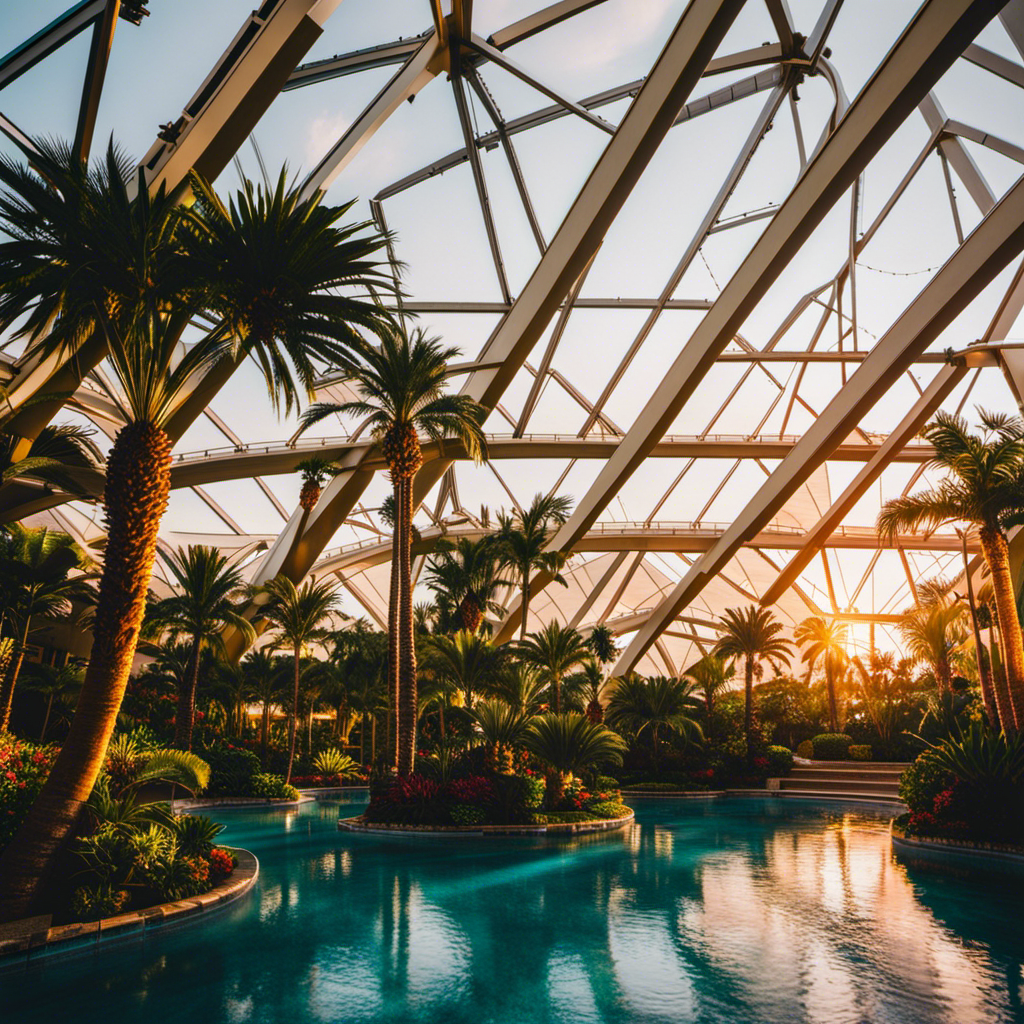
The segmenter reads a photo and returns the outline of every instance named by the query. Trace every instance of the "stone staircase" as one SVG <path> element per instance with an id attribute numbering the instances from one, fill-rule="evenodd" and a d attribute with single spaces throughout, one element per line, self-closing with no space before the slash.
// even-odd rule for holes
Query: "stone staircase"
<path id="1" fill-rule="evenodd" d="M 898 781 L 908 764 L 901 763 L 871 762 L 816 762 L 798 761 L 790 775 L 779 780 L 779 791 L 788 796 L 887 801 L 898 801 Z"/>

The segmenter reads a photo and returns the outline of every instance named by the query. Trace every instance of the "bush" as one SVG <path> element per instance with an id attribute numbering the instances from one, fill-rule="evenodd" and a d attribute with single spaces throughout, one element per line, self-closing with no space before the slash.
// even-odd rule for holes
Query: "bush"
<path id="1" fill-rule="evenodd" d="M 228 744 L 222 745 L 218 744 L 203 751 L 202 755 L 209 765 L 211 774 L 208 791 L 211 795 L 232 796 L 252 795 L 251 779 L 263 771 L 259 757 L 253 751 Z"/>
<path id="2" fill-rule="evenodd" d="M 464 778 L 452 780 L 445 788 L 443 792 L 445 798 L 457 804 L 469 804 L 481 807 L 491 805 L 495 799 L 494 787 L 488 777 L 475 775 Z"/>
<path id="3" fill-rule="evenodd" d="M 210 880 L 216 886 L 229 877 L 237 865 L 238 861 L 237 857 L 232 851 L 222 848 L 213 848 L 210 852 L 208 859 L 210 867 Z"/>
<path id="4" fill-rule="evenodd" d="M 450 813 L 441 799 L 441 786 L 437 781 L 418 773 L 405 776 L 395 776 L 375 787 L 370 804 L 364 813 L 366 820 L 374 822 L 409 824 L 443 824 L 451 821 Z"/>
<path id="5" fill-rule="evenodd" d="M 314 759 L 313 766 L 317 774 L 330 777 L 335 777 L 340 781 L 347 778 L 361 777 L 361 768 L 351 757 L 345 754 L 339 748 L 333 747 L 323 751 Z"/>
<path id="6" fill-rule="evenodd" d="M 494 813 L 496 822 L 502 824 L 527 822 L 531 820 L 531 813 L 542 804 L 545 792 L 545 779 L 537 774 L 500 774 L 493 777 L 494 801 Z"/>
<path id="7" fill-rule="evenodd" d="M 128 890 L 115 888 L 109 884 L 81 886 L 74 891 L 69 911 L 76 921 L 90 921 L 117 915 L 127 904 L 130 897 Z"/>
<path id="8" fill-rule="evenodd" d="M 949 788 L 952 782 L 952 776 L 945 768 L 933 760 L 926 752 L 918 757 L 903 773 L 900 779 L 898 791 L 900 799 L 906 804 L 912 813 L 932 812 L 935 798 L 941 792 Z"/>
<path id="9" fill-rule="evenodd" d="M 812 759 L 814 756 L 814 747 L 812 741 L 808 740 L 804 740 L 798 746 L 796 752 L 799 757 L 806 759 Z"/>
<path id="10" fill-rule="evenodd" d="M 609 819 L 622 817 L 628 814 L 630 809 L 619 801 L 607 800 L 591 805 L 589 809 L 590 815 L 595 818 Z"/>
<path id="11" fill-rule="evenodd" d="M 169 829 L 174 837 L 179 854 L 186 856 L 208 859 L 217 837 L 223 830 L 225 826 L 205 816 L 187 814 L 174 817 Z"/>
<path id="12" fill-rule="evenodd" d="M 456 825 L 465 826 L 481 825 L 487 822 L 487 814 L 483 808 L 466 804 L 456 804 L 449 809 L 451 819 Z"/>
<path id="13" fill-rule="evenodd" d="M 794 760 L 793 753 L 788 747 L 773 745 L 767 748 L 768 772 L 769 777 L 779 777 L 787 775 L 792 771 Z"/>
<path id="14" fill-rule="evenodd" d="M 812 739 L 814 758 L 818 760 L 846 760 L 848 756 L 848 751 L 852 741 L 851 737 L 844 734 L 820 734 Z"/>
<path id="15" fill-rule="evenodd" d="M 25 818 L 44 784 L 57 753 L 56 747 L 42 746 L 17 740 L 9 735 L 2 735 L 0 739 L 0 852 L 8 845 Z"/>
<path id="16" fill-rule="evenodd" d="M 175 902 L 208 891 L 211 887 L 209 862 L 201 858 L 176 855 L 157 857 L 139 873 L 143 883 L 153 890 L 161 902 Z"/>
<path id="17" fill-rule="evenodd" d="M 850 759 L 858 761 L 872 761 L 872 747 L 869 745 L 851 744 L 848 750 Z"/>
<path id="18" fill-rule="evenodd" d="M 593 820 L 594 815 L 588 812 L 574 810 L 570 811 L 548 811 L 541 813 L 534 813 L 531 818 L 531 824 L 547 824 L 578 823 Z"/>
<path id="19" fill-rule="evenodd" d="M 282 776 L 259 772 L 251 777 L 249 785 L 250 796 L 295 801 L 301 798 L 298 790 L 285 782 Z"/>
<path id="20" fill-rule="evenodd" d="M 678 784 L 671 782 L 661 782 L 645 781 L 629 785 L 628 788 L 632 790 L 654 792 L 676 791 L 681 788 Z"/>
<path id="21" fill-rule="evenodd" d="M 598 776 L 594 783 L 594 788 L 595 792 L 613 791 L 617 792 L 620 787 L 620 783 L 616 778 L 609 776 Z"/>

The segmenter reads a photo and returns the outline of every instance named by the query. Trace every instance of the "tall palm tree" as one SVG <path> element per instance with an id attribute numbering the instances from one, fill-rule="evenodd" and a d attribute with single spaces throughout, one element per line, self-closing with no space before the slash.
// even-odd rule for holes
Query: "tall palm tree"
<path id="1" fill-rule="evenodd" d="M 33 678 L 28 687 L 47 699 L 46 709 L 39 739 L 40 743 L 45 742 L 55 700 L 64 718 L 72 711 L 84 678 L 81 663 L 75 659 L 70 659 L 62 666 L 39 664 L 34 666 Z"/>
<path id="2" fill-rule="evenodd" d="M 533 719 L 523 737 L 524 745 L 536 756 L 550 767 L 548 794 L 550 805 L 556 805 L 561 798 L 568 774 L 606 764 L 621 764 L 626 745 L 624 740 L 605 725 L 592 723 L 584 715 L 549 713 Z"/>
<path id="3" fill-rule="evenodd" d="M 656 772 L 660 753 L 660 734 L 662 729 L 678 733 L 688 742 L 702 737 L 700 726 L 691 716 L 697 704 L 694 694 L 697 685 L 691 680 L 660 676 L 645 679 L 634 672 L 617 680 L 609 698 L 607 717 L 609 724 L 627 731 L 638 737 L 646 730 L 650 730 Z"/>
<path id="4" fill-rule="evenodd" d="M 9 526 L 6 538 L 0 548 L 0 594 L 3 604 L 0 620 L 9 619 L 16 633 L 13 655 L 0 682 L 0 733 L 7 730 L 15 690 L 33 627 L 40 619 L 69 614 L 74 601 L 90 601 L 94 594 L 84 575 L 70 576 L 70 572 L 83 570 L 88 565 L 84 554 L 69 535 L 43 527 L 34 528 L 15 523 Z"/>
<path id="5" fill-rule="evenodd" d="M 507 659 L 496 679 L 489 687 L 490 697 L 503 701 L 511 708 L 532 715 L 540 710 L 547 684 L 536 666 L 511 659 Z"/>
<path id="6" fill-rule="evenodd" d="M 592 657 L 592 653 L 580 633 L 572 627 L 562 626 L 553 620 L 541 630 L 529 634 L 516 645 L 515 652 L 521 660 L 538 668 L 550 688 L 550 702 L 552 711 L 558 714 L 561 709 L 561 681 L 576 667 L 585 665 Z"/>
<path id="7" fill-rule="evenodd" d="M 303 647 L 318 640 L 326 639 L 331 634 L 324 625 L 337 610 L 339 599 L 336 585 L 330 581 L 309 580 L 298 589 L 288 577 L 280 575 L 253 590 L 253 595 L 258 594 L 266 599 L 266 603 L 261 605 L 260 614 L 277 632 L 275 646 L 291 648 L 293 664 L 292 708 L 289 723 L 289 757 L 286 782 L 290 782 L 295 754 Z"/>
<path id="8" fill-rule="evenodd" d="M 976 527 L 984 559 L 989 567 L 1000 631 L 1005 649 L 1007 682 L 1013 717 L 1001 721 L 1009 733 L 1024 727 L 1024 646 L 1010 567 L 1006 528 L 1019 524 L 1024 503 L 1024 423 L 1018 418 L 978 410 L 984 434 L 973 434 L 962 417 L 940 412 L 920 433 L 935 449 L 931 464 L 945 469 L 948 475 L 934 488 L 888 501 L 879 513 L 878 528 L 882 538 L 892 543 L 900 532 L 933 528 L 949 522 L 969 524 Z"/>
<path id="9" fill-rule="evenodd" d="M 191 749 L 201 651 L 204 646 L 217 655 L 223 654 L 222 632 L 227 625 L 237 629 L 249 644 L 256 637 L 252 625 L 239 612 L 232 599 L 243 588 L 243 575 L 216 548 L 201 545 L 191 545 L 167 556 L 166 563 L 179 592 L 152 605 L 148 615 L 147 631 L 165 632 L 172 641 L 184 636 L 190 644 L 191 653 L 188 672 L 179 690 L 174 746 L 185 751 Z"/>
<path id="10" fill-rule="evenodd" d="M 0 862 L 0 920 L 24 916 L 98 777 L 131 669 L 156 552 L 157 535 L 170 492 L 171 426 L 180 410 L 205 397 L 200 378 L 251 356 L 262 372 L 272 401 L 290 410 L 302 393 L 311 394 L 318 370 L 362 343 L 355 326 L 380 330 L 389 318 L 376 303 L 352 294 L 388 285 L 391 279 L 372 259 L 387 240 L 358 226 L 338 224 L 348 207 L 329 207 L 289 186 L 283 174 L 274 189 L 246 184 L 227 207 L 199 175 L 190 176 L 195 205 L 185 211 L 161 189 L 152 197 L 144 187 L 131 199 L 136 167 L 110 144 L 104 161 L 91 171 L 70 145 L 41 141 L 31 169 L 9 160 L 0 161 L 0 228 L 12 241 L 0 243 L 0 330 L 18 323 L 30 354 L 71 354 L 89 340 L 100 338 L 108 351 L 104 386 L 125 419 L 108 456 L 104 501 L 108 534 L 89 667 L 71 729 L 38 800 Z M 183 354 L 180 342 L 185 329 L 195 321 L 211 324 Z"/>
<path id="11" fill-rule="evenodd" d="M 439 540 L 427 564 L 423 582 L 437 597 L 438 602 L 458 623 L 459 628 L 472 632 L 478 632 L 486 613 L 500 614 L 501 606 L 496 600 L 496 594 L 510 582 L 501 577 L 499 568 L 500 552 L 493 536 L 486 536 L 479 540 L 463 537 L 453 541 L 445 538 Z"/>
<path id="12" fill-rule="evenodd" d="M 824 671 L 828 701 L 830 731 L 837 734 L 839 727 L 836 679 L 845 671 L 847 663 L 846 645 L 848 637 L 848 629 L 846 625 L 834 619 L 830 621 L 820 616 L 813 616 L 801 621 L 794 633 L 794 641 L 803 648 L 802 661 L 808 665 L 808 675 L 820 663 Z"/>
<path id="13" fill-rule="evenodd" d="M 271 715 L 273 707 L 280 703 L 283 686 L 281 658 L 273 653 L 269 646 L 256 650 L 250 651 L 241 662 L 241 667 L 255 698 L 260 703 L 261 713 L 260 742 L 261 746 L 261 762 L 266 768 Z"/>
<path id="14" fill-rule="evenodd" d="M 762 661 L 766 661 L 777 671 L 781 665 L 788 666 L 792 644 L 780 636 L 783 626 L 769 609 L 751 605 L 743 609 L 734 608 L 726 610 L 717 629 L 721 635 L 712 652 L 716 655 L 731 659 L 742 659 L 744 667 L 745 697 L 744 724 L 748 760 L 753 758 L 753 679 L 763 674 Z"/>
<path id="15" fill-rule="evenodd" d="M 559 552 L 547 552 L 546 547 L 551 535 L 551 525 L 566 523 L 572 507 L 572 497 L 545 495 L 537 493 L 529 508 L 509 514 L 498 513 L 498 539 L 502 549 L 503 564 L 515 572 L 519 582 L 521 593 L 521 617 L 520 640 L 526 637 L 530 597 L 530 577 L 536 571 L 548 572 L 554 581 L 564 586 L 569 585 L 560 573 L 569 556 Z"/>
<path id="16" fill-rule="evenodd" d="M 501 672 L 505 654 L 504 649 L 495 647 L 490 641 L 476 633 L 464 629 L 452 635 L 436 634 L 426 639 L 426 647 L 429 652 L 430 666 L 436 676 L 462 693 L 467 707 L 472 708 L 475 695 L 488 691 Z"/>
<path id="17" fill-rule="evenodd" d="M 704 703 L 705 725 L 705 733 L 710 738 L 714 729 L 713 715 L 718 696 L 729 688 L 735 675 L 735 667 L 725 655 L 713 653 L 704 656 L 685 671 L 684 676 L 695 684 L 695 691 L 699 693 Z"/>
<path id="18" fill-rule="evenodd" d="M 604 720 L 605 712 L 600 698 L 605 685 L 604 672 L 597 658 L 593 656 L 584 662 L 580 671 L 569 676 L 565 681 L 565 688 L 572 696 L 570 701 L 573 710 L 582 710 L 589 720 L 599 724 Z"/>
<path id="19" fill-rule="evenodd" d="M 395 511 L 395 524 L 392 559 L 399 569 L 397 608 L 388 616 L 392 650 L 397 652 L 398 678 L 397 772 L 404 775 L 413 771 L 418 706 L 411 568 L 411 552 L 414 479 L 423 462 L 419 432 L 436 442 L 457 438 L 474 460 L 483 460 L 487 446 L 481 426 L 486 411 L 469 396 L 446 392 L 450 361 L 458 354 L 458 349 L 446 346 L 417 329 L 410 335 L 398 328 L 381 332 L 380 346 L 366 349 L 360 362 L 347 356 L 338 363 L 360 398 L 346 403 L 320 403 L 310 407 L 302 418 L 303 429 L 335 413 L 364 417 L 364 427 L 379 444 L 391 478 Z"/>
<path id="20" fill-rule="evenodd" d="M 939 695 L 952 693 L 953 663 L 962 653 L 967 642 L 966 611 L 961 602 L 943 594 L 935 599 L 906 610 L 901 617 L 898 627 L 907 652 L 915 661 L 924 662 L 931 668 Z"/>
<path id="21" fill-rule="evenodd" d="M 597 624 L 591 628 L 590 632 L 586 639 L 586 643 L 593 653 L 595 658 L 600 665 L 605 665 L 611 663 L 619 653 L 612 628 L 604 624 Z"/>

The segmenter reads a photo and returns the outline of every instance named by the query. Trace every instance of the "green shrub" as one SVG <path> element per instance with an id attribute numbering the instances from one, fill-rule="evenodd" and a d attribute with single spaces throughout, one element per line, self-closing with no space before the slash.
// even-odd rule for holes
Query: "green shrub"
<path id="1" fill-rule="evenodd" d="M 623 817 L 629 813 L 630 809 L 619 801 L 609 800 L 592 805 L 589 809 L 590 815 L 594 818 L 602 818 L 607 819 Z"/>
<path id="2" fill-rule="evenodd" d="M 70 906 L 70 913 L 75 921 L 91 921 L 116 915 L 126 906 L 130 898 L 127 890 L 115 888 L 109 884 L 87 885 L 79 887 L 74 891 Z"/>
<path id="3" fill-rule="evenodd" d="M 57 755 L 57 748 L 38 745 L 18 740 L 8 733 L 0 736 L 0 852 L 7 846 L 24 820 L 47 778 L 50 767 Z"/>
<path id="4" fill-rule="evenodd" d="M 802 758 L 807 759 L 812 759 L 814 756 L 814 747 L 811 740 L 804 740 L 798 745 L 796 753 Z"/>
<path id="5" fill-rule="evenodd" d="M 173 854 L 157 858 L 140 873 L 140 877 L 144 884 L 154 891 L 160 902 L 177 901 L 206 892 L 211 888 L 209 863 L 203 859 Z"/>
<path id="6" fill-rule="evenodd" d="M 520 823 L 530 821 L 531 812 L 542 805 L 545 792 L 545 779 L 539 775 L 500 774 L 493 777 L 495 820 L 499 823 Z"/>
<path id="7" fill-rule="evenodd" d="M 772 745 L 767 748 L 768 772 L 769 777 L 779 777 L 787 775 L 792 771 L 794 760 L 793 752 L 788 747 Z"/>
<path id="8" fill-rule="evenodd" d="M 903 773 L 900 779 L 898 792 L 901 799 L 913 813 L 932 812 L 935 796 L 948 789 L 953 777 L 944 766 L 938 763 L 925 752 L 919 756 Z"/>
<path id="9" fill-rule="evenodd" d="M 225 745 L 217 745 L 203 751 L 203 756 L 211 768 L 211 775 L 208 791 L 211 795 L 232 796 L 240 796 L 251 795 L 251 778 L 263 771 L 259 757 L 252 751 L 244 748 Z"/>
<path id="10" fill-rule="evenodd" d="M 852 738 L 844 734 L 821 734 L 812 738 L 813 750 L 813 757 L 818 760 L 846 760 L 848 756 L 848 750 L 852 742 Z"/>
<path id="11" fill-rule="evenodd" d="M 620 787 L 620 783 L 618 779 L 610 776 L 603 776 L 599 775 L 594 782 L 594 790 L 598 792 L 611 791 L 618 791 Z"/>
<path id="12" fill-rule="evenodd" d="M 578 823 L 593 820 L 593 813 L 576 810 L 572 811 L 549 811 L 533 814 L 531 820 L 532 824 L 549 824 Z"/>
<path id="13" fill-rule="evenodd" d="M 325 750 L 318 754 L 314 761 L 314 768 L 317 774 L 328 776 L 337 776 L 342 779 L 355 777 L 361 775 L 361 768 L 350 756 L 344 754 L 339 748 L 333 747 Z"/>
<path id="14" fill-rule="evenodd" d="M 279 799 L 295 801 L 301 797 L 296 788 L 285 783 L 284 778 L 278 775 L 260 772 L 253 775 L 250 780 L 250 792 L 252 796 L 261 797 L 269 799 Z"/>
<path id="15" fill-rule="evenodd" d="M 487 815 L 483 808 L 466 804 L 457 804 L 449 807 L 449 813 L 453 822 L 457 825 L 464 826 L 480 825 L 486 823 Z"/>
<path id="16" fill-rule="evenodd" d="M 174 817 L 170 830 L 175 839 L 179 853 L 185 856 L 208 858 L 218 836 L 223 830 L 225 826 L 205 816 L 187 814 Z"/>
<path id="17" fill-rule="evenodd" d="M 848 749 L 849 758 L 858 761 L 872 761 L 872 747 L 869 745 L 851 744 Z"/>
<path id="18" fill-rule="evenodd" d="M 632 784 L 627 787 L 631 790 L 654 792 L 663 791 L 678 791 L 681 787 L 679 784 L 670 782 L 659 782 L 645 781 Z"/>

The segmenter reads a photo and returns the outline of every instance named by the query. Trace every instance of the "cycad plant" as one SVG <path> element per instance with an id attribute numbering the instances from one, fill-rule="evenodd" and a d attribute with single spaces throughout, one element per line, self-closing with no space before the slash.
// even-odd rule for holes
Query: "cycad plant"
<path id="1" fill-rule="evenodd" d="M 522 661 L 539 669 L 550 688 L 550 705 L 553 712 L 558 713 L 561 709 L 561 688 L 563 679 L 575 668 L 585 665 L 593 657 L 590 650 L 580 633 L 572 627 L 560 625 L 553 620 L 541 630 L 529 634 L 515 646 L 515 653 Z"/>
<path id="2" fill-rule="evenodd" d="M 260 605 L 260 616 L 276 631 L 275 646 L 290 648 L 292 654 L 293 670 L 292 704 L 289 722 L 289 755 L 286 783 L 290 782 L 294 760 L 299 712 L 299 700 L 302 665 L 302 653 L 305 646 L 330 636 L 326 625 L 331 615 L 337 612 L 339 597 L 336 585 L 330 581 L 309 580 L 298 588 L 286 577 L 281 575 L 252 590 L 253 596 L 258 596 L 265 602 Z"/>
<path id="3" fill-rule="evenodd" d="M 187 211 L 160 190 L 152 197 L 143 185 L 132 199 L 135 168 L 111 143 L 103 162 L 90 171 L 69 144 L 37 142 L 32 169 L 8 160 L 0 161 L 0 228 L 11 240 L 0 244 L 0 330 L 18 324 L 30 354 L 70 356 L 87 342 L 102 339 L 108 357 L 100 382 L 125 419 L 108 456 L 104 499 L 107 540 L 89 667 L 72 727 L 36 804 L 0 862 L 0 918 L 9 919 L 27 914 L 45 876 L 95 783 L 127 684 L 142 622 L 160 523 L 168 502 L 172 441 L 209 398 L 201 383 L 209 372 L 223 373 L 250 356 L 263 373 L 272 401 L 289 408 L 313 387 L 318 367 L 333 363 L 360 342 L 355 326 L 377 329 L 389 319 L 376 304 L 339 287 L 388 287 L 391 277 L 372 261 L 385 238 L 337 223 L 346 210 L 305 198 L 282 177 L 275 188 L 257 188 L 248 183 L 227 206 L 198 175 L 190 179 L 195 204 Z M 183 353 L 182 334 L 193 323 L 210 324 Z"/>
<path id="4" fill-rule="evenodd" d="M 555 806 L 561 800 L 568 774 L 612 764 L 621 764 L 626 745 L 622 737 L 604 725 L 591 722 L 583 715 L 548 713 L 534 719 L 524 734 L 524 746 L 549 767 L 548 799 L 551 806 Z"/>
<path id="5" fill-rule="evenodd" d="M 241 615 L 234 601 L 243 586 L 243 575 L 217 549 L 202 545 L 189 546 L 167 556 L 166 564 L 178 592 L 151 605 L 146 629 L 165 633 L 173 641 L 186 638 L 191 651 L 188 671 L 179 688 L 174 745 L 181 750 L 191 750 L 201 651 L 205 646 L 216 655 L 223 654 L 222 634 L 225 627 L 235 627 L 249 643 L 256 637 L 250 622 Z"/>
<path id="6" fill-rule="evenodd" d="M 920 433 L 935 448 L 931 465 L 945 469 L 948 475 L 934 488 L 890 500 L 883 507 L 878 518 L 878 529 L 883 538 L 892 543 L 901 532 L 933 529 L 944 523 L 969 524 L 977 529 L 982 552 L 990 571 L 998 620 L 1006 655 L 1006 671 L 1012 715 L 1000 720 L 1007 731 L 1024 728 L 1024 646 L 1011 573 L 1006 529 L 1024 522 L 1024 422 L 1019 418 L 977 410 L 984 433 L 974 434 L 963 417 L 940 412 Z"/>
<path id="7" fill-rule="evenodd" d="M 504 648 L 496 648 L 490 641 L 476 633 L 462 630 L 452 635 L 437 634 L 426 638 L 425 644 L 432 672 L 444 683 L 448 684 L 462 695 L 466 707 L 472 708 L 475 696 L 488 691 L 501 673 L 506 654 Z"/>
<path id="8" fill-rule="evenodd" d="M 526 637 L 530 599 L 530 578 L 535 571 L 545 571 L 554 581 L 564 586 L 568 585 L 561 573 L 568 556 L 559 552 L 548 552 L 546 548 L 552 534 L 551 526 L 566 523 L 572 506 L 572 498 L 568 496 L 543 495 L 538 492 L 528 508 L 510 514 L 498 513 L 498 541 L 501 547 L 503 564 L 515 573 L 521 590 L 521 615 L 520 640 Z"/>
<path id="9" fill-rule="evenodd" d="M 792 645 L 780 635 L 783 627 L 769 609 L 751 605 L 743 609 L 735 608 L 726 610 L 717 629 L 721 635 L 713 650 L 713 654 L 730 659 L 742 660 L 744 671 L 745 695 L 744 724 L 748 760 L 753 758 L 753 681 L 755 676 L 760 679 L 763 673 L 762 661 L 766 661 L 777 670 L 782 665 L 788 666 Z"/>
<path id="10" fill-rule="evenodd" d="M 459 440 L 469 455 L 479 462 L 485 455 L 486 445 L 481 425 L 486 411 L 468 396 L 448 392 L 449 363 L 459 352 L 416 329 L 411 335 L 398 328 L 382 332 L 379 346 L 366 349 L 361 360 L 346 357 L 338 363 L 360 398 L 346 403 L 318 403 L 305 412 L 302 420 L 304 429 L 337 412 L 363 418 L 363 427 L 380 444 L 393 488 L 395 519 L 392 560 L 398 567 L 397 605 L 389 612 L 390 672 L 397 670 L 397 771 L 404 776 L 413 770 L 418 705 L 411 566 L 411 552 L 414 480 L 423 462 L 420 434 L 438 443 L 450 438 Z"/>
<path id="11" fill-rule="evenodd" d="M 803 649 L 802 660 L 808 667 L 808 676 L 820 664 L 824 671 L 828 700 L 829 724 L 831 733 L 838 733 L 839 727 L 837 680 L 841 678 L 848 664 L 846 649 L 848 630 L 845 624 L 834 619 L 830 621 L 820 616 L 811 616 L 801 622 L 794 632 L 794 640 Z"/>
<path id="12" fill-rule="evenodd" d="M 512 756 L 515 749 L 522 746 L 524 739 L 533 717 L 525 712 L 512 708 L 500 700 L 486 700 L 480 702 L 473 708 L 472 717 L 475 728 L 488 749 L 488 754 L 496 770 L 507 772 L 512 770 Z"/>
<path id="13" fill-rule="evenodd" d="M 686 743 L 702 740 L 702 730 L 692 716 L 698 702 L 694 696 L 695 685 L 692 681 L 673 677 L 657 676 L 646 679 L 634 673 L 615 681 L 608 701 L 607 718 L 610 725 L 639 737 L 647 730 L 651 735 L 654 766 L 657 772 L 660 755 L 660 741 L 662 729 L 679 734 Z"/>

